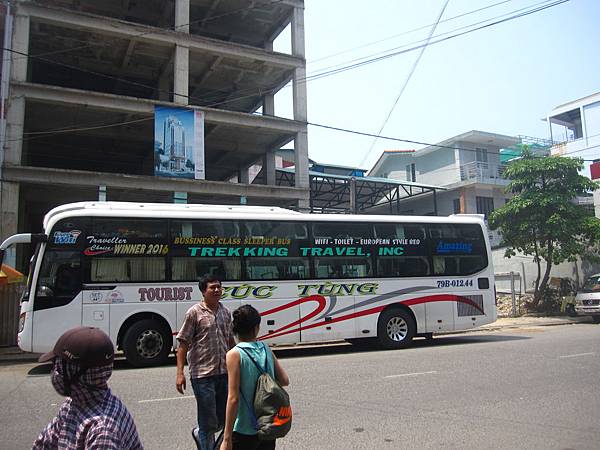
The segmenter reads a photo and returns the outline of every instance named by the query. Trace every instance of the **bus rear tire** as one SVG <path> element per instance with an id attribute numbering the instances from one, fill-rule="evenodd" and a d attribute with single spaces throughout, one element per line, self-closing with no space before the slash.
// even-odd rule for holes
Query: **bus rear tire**
<path id="1" fill-rule="evenodd" d="M 134 323 L 125 333 L 123 340 L 123 349 L 127 360 L 133 367 L 146 367 L 159 365 L 165 363 L 170 353 L 172 346 L 172 338 L 170 334 L 160 322 L 152 319 L 145 319 Z"/>
<path id="2" fill-rule="evenodd" d="M 412 316 L 404 310 L 399 308 L 388 308 L 382 312 L 379 318 L 377 339 L 381 347 L 388 349 L 395 349 L 407 347 L 411 343 L 416 331 L 416 327 Z"/>

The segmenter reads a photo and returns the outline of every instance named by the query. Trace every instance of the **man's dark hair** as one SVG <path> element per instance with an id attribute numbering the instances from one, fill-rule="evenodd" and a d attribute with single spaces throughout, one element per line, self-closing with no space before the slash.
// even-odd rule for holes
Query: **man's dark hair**
<path id="1" fill-rule="evenodd" d="M 234 333 L 239 337 L 243 339 L 248 339 L 253 338 L 257 326 L 260 325 L 261 317 L 258 311 L 250 305 L 243 305 L 232 312 L 232 328 Z"/>
<path id="2" fill-rule="evenodd" d="M 199 284 L 199 288 L 202 293 L 204 293 L 205 292 L 207 288 L 209 283 L 211 283 L 218 282 L 221 286 L 222 284 L 220 278 L 212 274 L 206 274 L 200 279 Z"/>

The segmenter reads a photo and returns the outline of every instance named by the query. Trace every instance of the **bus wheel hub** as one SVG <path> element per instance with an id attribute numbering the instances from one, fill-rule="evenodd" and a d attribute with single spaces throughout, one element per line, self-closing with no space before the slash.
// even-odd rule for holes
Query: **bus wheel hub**
<path id="1" fill-rule="evenodd" d="M 395 341 L 402 341 L 406 336 L 408 329 L 406 322 L 402 318 L 398 317 L 394 317 L 388 321 L 387 328 L 387 333 L 389 338 Z"/>
<path id="2" fill-rule="evenodd" d="M 152 358 L 158 355 L 161 350 L 163 345 L 163 341 L 162 337 L 158 331 L 154 330 L 146 330 L 140 334 L 137 340 L 136 347 L 137 351 L 139 355 L 145 358 Z"/>

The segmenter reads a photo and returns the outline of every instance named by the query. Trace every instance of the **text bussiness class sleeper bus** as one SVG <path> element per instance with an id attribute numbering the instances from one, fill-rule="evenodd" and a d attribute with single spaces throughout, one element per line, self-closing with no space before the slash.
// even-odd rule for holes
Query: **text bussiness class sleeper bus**
<path id="1" fill-rule="evenodd" d="M 260 338 L 273 345 L 346 339 L 375 338 L 382 347 L 397 348 L 408 345 L 415 335 L 470 329 L 496 320 L 493 270 L 486 228 L 480 216 L 457 216 L 443 217 L 303 214 L 279 208 L 262 207 L 102 202 L 84 202 L 59 206 L 44 216 L 44 234 L 18 234 L 4 241 L 2 248 L 21 242 L 37 242 L 21 310 L 18 344 L 24 351 L 43 352 L 50 350 L 59 336 L 69 328 L 82 324 L 104 329 L 134 366 L 154 365 L 164 361 L 176 343 L 174 338 L 188 308 L 202 297 L 196 281 L 205 274 L 215 274 L 223 280 L 223 303 L 230 311 L 245 303 L 258 308 L 263 318 Z"/>

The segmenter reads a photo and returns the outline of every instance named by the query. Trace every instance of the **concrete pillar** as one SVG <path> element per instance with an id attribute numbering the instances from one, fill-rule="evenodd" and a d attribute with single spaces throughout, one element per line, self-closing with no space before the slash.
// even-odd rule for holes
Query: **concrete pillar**
<path id="1" fill-rule="evenodd" d="M 29 16 L 17 14 L 15 17 L 13 28 L 13 33 L 12 48 L 14 51 L 11 64 L 12 64 L 11 70 L 12 74 L 11 78 L 16 81 L 27 81 L 28 60 L 29 59 L 22 54 L 28 54 L 29 50 L 30 20 Z"/>
<path id="2" fill-rule="evenodd" d="M 250 184 L 248 168 L 241 168 L 238 173 L 238 179 L 240 184 Z"/>
<path id="3" fill-rule="evenodd" d="M 19 197 L 20 187 L 18 183 L 6 182 L 2 182 L 2 189 L 0 193 L 0 241 L 4 241 L 8 237 L 14 234 L 18 233 L 19 203 Z M 16 263 L 16 254 L 13 246 L 13 250 L 5 254 L 4 262 L 10 266 L 14 267 Z"/>
<path id="4" fill-rule="evenodd" d="M 189 84 L 189 48 L 180 45 L 176 45 L 174 63 L 174 97 L 173 101 L 178 104 L 185 105 L 189 104 L 188 98 Z"/>
<path id="5" fill-rule="evenodd" d="M 188 97 L 189 93 L 189 48 L 177 45 L 175 49 L 174 68 L 174 102 L 183 105 L 189 105 Z M 190 0 L 176 0 L 175 5 L 175 22 L 174 27 L 177 32 L 189 33 L 190 13 Z"/>
<path id="6" fill-rule="evenodd" d="M 350 213 L 355 214 L 358 212 L 358 208 L 356 196 L 356 181 L 355 177 L 351 177 L 349 184 L 348 182 L 349 194 L 349 203 Z"/>
<path id="7" fill-rule="evenodd" d="M 307 133 L 306 128 L 297 134 L 294 141 L 295 157 L 295 187 L 310 188 L 308 169 L 308 144 Z M 302 67 L 295 69 L 293 77 L 293 104 L 294 120 L 301 122 L 307 122 L 307 103 L 306 80 L 306 69 L 304 64 Z M 291 24 L 292 44 L 292 54 L 304 58 L 305 54 L 304 9 L 300 8 L 294 8 Z M 302 209 L 309 209 L 309 196 L 304 200 L 298 201 L 298 207 Z"/>
<path id="8" fill-rule="evenodd" d="M 25 98 L 12 97 L 9 95 L 6 112 L 6 143 L 5 148 L 1 149 L 4 153 L 4 164 L 20 165 L 22 158 L 22 145 L 25 111 Z M 12 47 L 15 52 L 12 54 L 11 71 L 11 81 L 27 81 L 28 59 L 21 54 L 28 54 L 29 50 L 30 20 L 29 16 L 17 14 L 13 24 Z M 0 182 L 0 239 L 4 240 L 7 237 L 18 232 L 19 206 L 19 195 L 20 187 L 19 183 Z M 11 251 L 5 257 L 6 263 L 14 266 L 16 262 L 15 252 Z"/>
<path id="9" fill-rule="evenodd" d="M 268 185 L 276 185 L 276 164 L 275 151 L 268 151 L 263 157 L 263 171 L 265 175 L 265 183 Z"/>
<path id="10" fill-rule="evenodd" d="M 180 32 L 189 33 L 190 13 L 190 0 L 176 0 L 175 7 L 175 31 Z"/>
<path id="11" fill-rule="evenodd" d="M 304 12 L 303 8 L 295 7 L 293 13 L 291 23 L 292 55 L 304 58 L 305 56 L 305 40 L 304 17 Z"/>
<path id="12" fill-rule="evenodd" d="M 263 96 L 263 115 L 268 116 L 273 116 L 275 115 L 274 110 L 274 94 L 267 94 Z"/>
<path id="13" fill-rule="evenodd" d="M 25 110 L 25 99 L 21 98 L 13 97 L 9 95 L 6 114 L 7 127 L 6 134 L 7 139 L 4 157 L 4 162 L 11 164 L 21 164 L 22 152 L 22 144 Z M 28 64 L 28 59 L 21 54 L 28 54 L 29 48 L 30 20 L 29 16 L 16 15 L 13 28 L 12 47 L 15 52 L 12 54 L 11 69 L 11 80 L 16 81 L 27 81 Z"/>
<path id="14" fill-rule="evenodd" d="M 274 93 L 264 95 L 263 100 L 263 115 L 270 116 L 275 116 L 274 107 Z M 268 51 L 273 51 L 273 41 L 267 41 L 264 46 L 264 49 Z"/>

